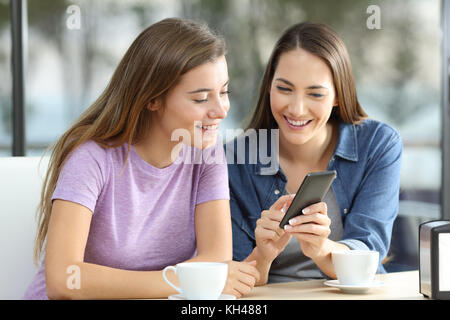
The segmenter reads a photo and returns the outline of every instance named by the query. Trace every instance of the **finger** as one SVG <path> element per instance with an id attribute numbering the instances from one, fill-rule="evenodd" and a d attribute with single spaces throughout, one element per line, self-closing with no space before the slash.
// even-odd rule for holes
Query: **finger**
<path id="1" fill-rule="evenodd" d="M 256 265 L 256 261 L 254 261 L 255 263 L 253 264 L 251 264 L 253 261 L 252 262 L 248 262 L 240 263 L 238 269 L 242 273 L 252 277 L 255 279 L 259 279 L 260 274 L 259 273 L 258 269 L 255 267 Z"/>
<path id="2" fill-rule="evenodd" d="M 320 213 L 326 215 L 327 215 L 327 204 L 324 202 L 318 202 L 307 207 L 302 210 L 302 213 L 306 215 L 314 213 Z"/>
<path id="3" fill-rule="evenodd" d="M 234 289 L 237 291 L 243 296 L 247 294 L 251 291 L 253 287 L 251 287 L 247 285 L 240 281 L 237 281 L 234 286 Z"/>
<path id="4" fill-rule="evenodd" d="M 325 227 L 312 223 L 308 223 L 299 225 L 295 226 L 292 226 L 288 225 L 286 229 L 286 232 L 291 234 L 296 233 L 302 233 L 316 235 L 321 236 L 325 234 L 326 234 Z"/>
<path id="5" fill-rule="evenodd" d="M 279 227 L 279 221 L 270 220 L 266 219 L 258 219 L 257 224 L 258 227 L 261 227 L 268 230 L 274 231 L 279 235 L 277 236 L 282 236 L 284 232 Z"/>
<path id="6" fill-rule="evenodd" d="M 290 201 L 291 203 L 293 199 L 295 195 L 296 194 L 289 194 L 291 195 L 286 195 L 282 196 L 275 201 L 270 208 L 272 210 L 281 210 L 284 206 L 285 204 L 289 204 Z"/>
<path id="7" fill-rule="evenodd" d="M 253 275 L 247 273 L 241 272 L 238 276 L 238 280 L 248 286 L 252 288 L 255 285 L 256 281 L 256 275 L 257 274 Z"/>
<path id="8" fill-rule="evenodd" d="M 281 237 L 277 243 L 277 247 L 282 248 L 284 248 L 288 243 L 292 235 L 293 234 L 287 233 L 285 232 L 283 236 Z"/>
<path id="9" fill-rule="evenodd" d="M 327 227 L 313 223 L 306 223 L 308 224 L 303 224 L 295 226 L 286 225 L 289 227 L 286 230 L 286 232 L 291 234 L 296 233 L 300 233 L 316 235 L 322 237 L 326 237 L 330 234 L 330 230 L 329 227 Z"/>
<path id="10" fill-rule="evenodd" d="M 271 220 L 275 221 L 279 223 L 281 221 L 285 214 L 286 213 L 280 210 L 269 209 L 271 210 L 264 211 L 261 216 L 262 219 Z"/>
<path id="11" fill-rule="evenodd" d="M 234 288 L 231 290 L 231 294 L 235 296 L 237 297 L 235 298 L 239 298 L 243 296 L 242 295 L 239 291 Z"/>
<path id="12" fill-rule="evenodd" d="M 260 239 L 263 240 L 268 240 L 277 241 L 279 238 L 279 236 L 277 232 L 276 231 L 267 229 L 260 226 L 256 226 L 258 227 L 255 230 L 255 237 Z"/>
<path id="13" fill-rule="evenodd" d="M 317 243 L 324 239 L 323 238 L 316 235 L 304 233 L 299 233 L 295 235 L 298 240 L 304 241 L 310 243 Z"/>
<path id="14" fill-rule="evenodd" d="M 289 220 L 289 225 L 294 226 L 307 223 L 315 223 L 320 225 L 329 226 L 331 225 L 331 219 L 326 215 L 319 213 L 312 213 L 314 214 L 302 215 L 293 218 Z"/>

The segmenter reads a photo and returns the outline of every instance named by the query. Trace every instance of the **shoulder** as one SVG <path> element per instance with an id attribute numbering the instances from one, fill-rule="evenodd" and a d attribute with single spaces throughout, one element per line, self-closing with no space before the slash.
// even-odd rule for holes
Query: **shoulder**
<path id="1" fill-rule="evenodd" d="M 339 136 L 336 148 L 336 155 L 337 155 L 347 160 L 354 161 L 373 158 L 377 155 L 386 154 L 387 151 L 391 151 L 388 153 L 397 155 L 401 153 L 402 147 L 402 143 L 399 132 L 389 125 L 372 119 L 367 119 L 358 124 L 339 122 Z"/>
<path id="2" fill-rule="evenodd" d="M 392 162 L 400 159 L 403 148 L 402 139 L 397 129 L 385 123 L 375 120 L 367 119 L 354 127 L 356 134 L 357 153 L 360 160 L 373 161 L 377 161 L 381 159 Z"/>
<path id="3" fill-rule="evenodd" d="M 105 157 L 107 153 L 107 148 L 104 147 L 92 140 L 88 140 L 77 147 L 72 153 L 82 155 L 94 157 Z"/>
<path id="4" fill-rule="evenodd" d="M 84 167 L 84 168 L 93 166 L 98 167 L 102 172 L 108 165 L 108 161 L 110 149 L 102 146 L 92 140 L 88 140 L 77 147 L 69 154 L 66 160 L 66 164 L 68 164 L 72 167 L 79 168 Z"/>
<path id="5" fill-rule="evenodd" d="M 69 157 L 71 158 L 75 158 L 79 160 L 83 159 L 88 161 L 90 160 L 94 160 L 98 162 L 102 162 L 106 161 L 107 156 L 108 152 L 108 148 L 104 147 L 100 145 L 96 142 L 92 140 L 88 140 L 80 145 L 72 151 Z"/>
<path id="6" fill-rule="evenodd" d="M 397 143 L 401 143 L 401 137 L 397 129 L 383 122 L 371 119 L 367 119 L 355 126 L 358 138 L 359 145 L 363 144 L 366 145 L 374 143 L 387 146 Z"/>

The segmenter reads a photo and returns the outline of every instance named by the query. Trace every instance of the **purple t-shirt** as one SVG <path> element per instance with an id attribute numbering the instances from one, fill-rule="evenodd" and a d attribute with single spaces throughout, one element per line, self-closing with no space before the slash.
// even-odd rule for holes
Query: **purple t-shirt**
<path id="1" fill-rule="evenodd" d="M 60 174 L 52 199 L 61 199 L 74 202 L 85 206 L 93 213 L 84 258 L 85 262 L 121 269 L 142 271 L 157 270 L 189 259 L 196 255 L 196 241 L 194 221 L 194 214 L 196 205 L 209 201 L 229 198 L 227 166 L 219 138 L 216 145 L 203 151 L 185 145 L 175 162 L 169 166 L 161 169 L 152 166 L 140 157 L 133 146 L 131 146 L 128 160 L 124 168 L 128 145 L 110 149 L 103 148 L 93 141 L 88 141 L 76 149 L 67 160 Z M 45 277 L 45 261 L 25 293 L 24 299 L 47 299 Z"/>

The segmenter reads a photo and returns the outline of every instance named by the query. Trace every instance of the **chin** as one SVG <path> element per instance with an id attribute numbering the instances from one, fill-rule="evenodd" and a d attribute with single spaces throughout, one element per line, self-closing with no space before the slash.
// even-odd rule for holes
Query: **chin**
<path id="1" fill-rule="evenodd" d="M 309 142 L 311 139 L 310 135 L 300 134 L 295 134 L 290 133 L 286 134 L 288 135 L 284 134 L 284 138 L 289 144 L 294 145 L 299 145 L 297 146 L 303 145 Z"/>
<path id="2" fill-rule="evenodd" d="M 202 148 L 203 150 L 210 147 L 214 146 L 216 143 L 216 138 L 215 138 L 212 140 L 208 139 L 207 141 L 203 141 L 202 146 Z"/>
<path id="3" fill-rule="evenodd" d="M 201 143 L 201 145 L 197 143 L 191 143 L 191 147 L 204 150 L 215 145 L 216 143 L 216 138 L 212 139 L 206 139 L 208 140 L 203 139 Z"/>

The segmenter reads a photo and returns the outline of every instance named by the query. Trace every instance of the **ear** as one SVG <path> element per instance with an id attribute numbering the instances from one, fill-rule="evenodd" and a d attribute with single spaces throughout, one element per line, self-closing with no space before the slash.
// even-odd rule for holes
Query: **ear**
<path id="1" fill-rule="evenodd" d="M 152 99 L 148 105 L 147 104 L 147 109 L 151 111 L 158 111 L 156 110 L 160 109 L 161 105 L 161 100 L 159 99 Z"/>

